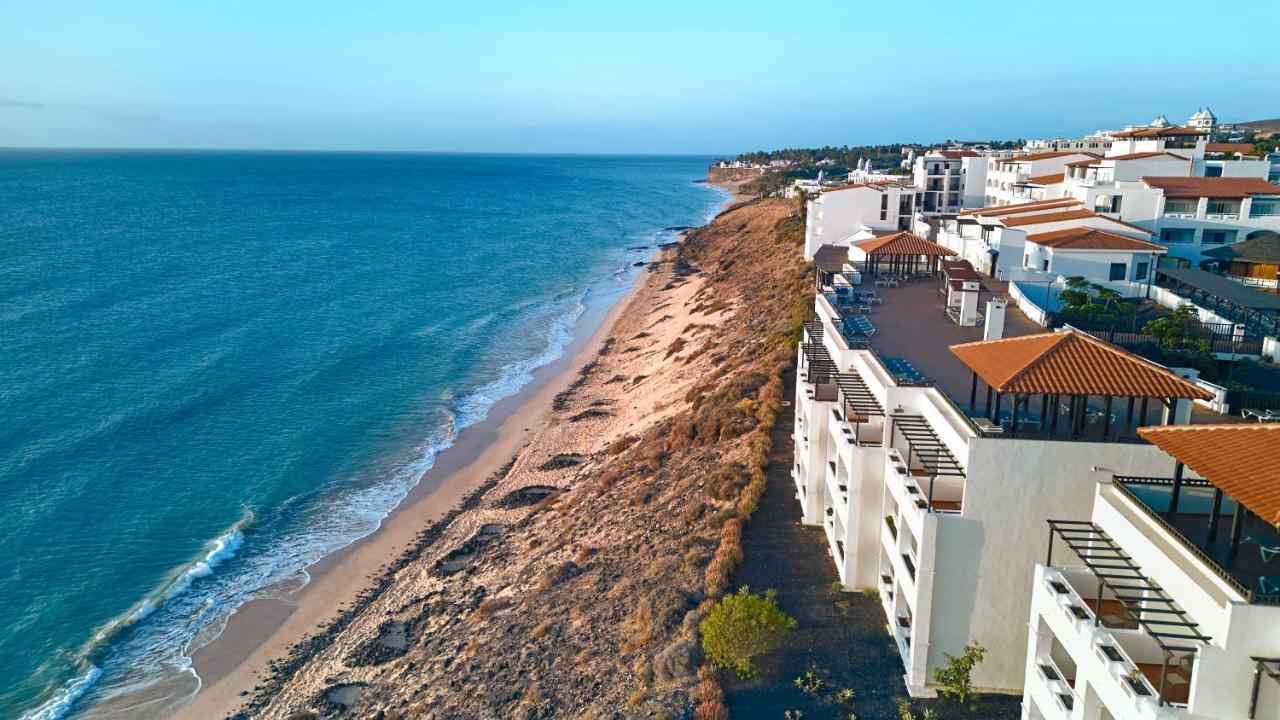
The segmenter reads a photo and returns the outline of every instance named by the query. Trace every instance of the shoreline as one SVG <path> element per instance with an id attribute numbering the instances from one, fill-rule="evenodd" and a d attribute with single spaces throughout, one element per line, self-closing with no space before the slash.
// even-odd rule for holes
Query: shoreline
<path id="1" fill-rule="evenodd" d="M 516 393 L 495 403 L 482 422 L 464 429 L 374 532 L 328 555 L 304 570 L 309 579 L 304 585 L 274 596 L 268 588 L 263 597 L 250 599 L 231 616 L 217 638 L 191 654 L 191 673 L 140 696 L 119 698 L 129 706 L 91 708 L 89 716 L 129 716 L 158 711 L 175 718 L 222 718 L 236 711 L 270 671 L 269 663 L 285 658 L 293 647 L 343 612 L 371 587 L 384 568 L 412 550 L 425 529 L 455 511 L 469 496 L 509 465 L 548 420 L 556 396 L 569 387 L 582 369 L 596 357 L 622 315 L 642 297 L 640 292 L 652 274 L 640 273 L 628 289 L 611 303 L 585 308 L 574 329 L 574 337 L 561 357 L 535 370 L 531 381 Z M 752 198 L 740 194 L 738 183 L 709 183 L 731 195 L 719 207 L 712 219 Z M 177 701 L 172 695 L 192 693 Z M 648 262 L 657 260 L 660 246 Z"/>

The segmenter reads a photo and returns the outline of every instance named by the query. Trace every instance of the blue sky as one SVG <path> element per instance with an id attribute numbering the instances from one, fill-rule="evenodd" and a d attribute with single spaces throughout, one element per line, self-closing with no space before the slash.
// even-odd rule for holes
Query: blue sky
<path id="1" fill-rule="evenodd" d="M 1271 44 L 1239 34 L 1250 18 L 1275 18 L 1273 2 L 1235 2 L 1224 12 L 1199 2 L 1109 3 L 1095 7 L 1054 4 L 865 1 L 729 2 L 646 0 L 642 2 L 359 2 L 303 1 L 76 2 L 5 0 L 0 28 L 0 146 L 163 147 L 526 152 L 722 153 L 791 146 L 1073 135 L 1166 114 L 1177 123 L 1206 102 L 1223 121 L 1280 117 L 1275 86 L 1280 60 Z"/>

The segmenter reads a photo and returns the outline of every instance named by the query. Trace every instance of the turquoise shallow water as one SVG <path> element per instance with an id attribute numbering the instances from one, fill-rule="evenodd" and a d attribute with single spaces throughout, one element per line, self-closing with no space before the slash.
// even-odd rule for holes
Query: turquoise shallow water
<path id="1" fill-rule="evenodd" d="M 633 264 L 674 233 L 663 228 L 704 223 L 725 195 L 692 181 L 704 175 L 707 158 L 436 156 L 428 155 L 0 151 L 0 525 L 0 716 L 73 717 L 105 698 L 189 671 L 188 653 L 212 637 L 243 599 L 372 530 L 454 436 L 562 352 L 584 303 L 606 302 L 630 286 Z"/>

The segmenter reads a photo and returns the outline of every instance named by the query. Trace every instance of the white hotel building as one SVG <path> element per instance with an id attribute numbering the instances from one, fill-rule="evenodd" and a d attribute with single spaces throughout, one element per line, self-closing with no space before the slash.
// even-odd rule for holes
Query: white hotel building
<path id="1" fill-rule="evenodd" d="M 807 213 L 804 258 L 811 261 L 820 246 L 827 245 L 849 246 L 857 238 L 866 237 L 875 232 L 910 230 L 917 205 L 918 189 L 906 183 L 888 180 L 824 188 L 807 203 Z"/>
<path id="2" fill-rule="evenodd" d="M 1209 718 L 1280 718 L 1280 530 L 1280 424 L 1239 424 L 1142 428 L 1141 435 L 1169 454 L 1145 473 L 1161 477 L 1132 476 L 1102 461 L 1081 479 L 1099 478 L 1092 513 L 1088 520 L 1049 520 L 1046 559 L 1034 572 L 1022 717 L 1035 720 L 1112 718 L 1146 720 Z"/>
<path id="3" fill-rule="evenodd" d="M 941 312 L 932 281 L 918 281 L 889 295 L 889 303 L 905 303 L 874 320 L 883 328 L 874 339 L 895 332 L 898 341 L 877 347 L 906 356 L 890 360 L 847 339 L 844 315 L 821 293 L 815 298 L 817 317 L 807 325 L 801 346 L 795 404 L 793 477 L 803 523 L 823 527 L 832 559 L 844 589 L 877 592 L 903 663 L 905 684 L 914 696 L 934 693 L 933 672 L 972 640 L 988 648 L 987 660 L 975 669 L 974 685 L 985 690 L 1021 693 L 1025 674 L 1026 628 L 1032 600 L 1024 589 L 1044 550 L 1032 542 L 1050 518 L 1089 518 L 1095 490 L 1086 475 L 1094 464 L 1137 475 L 1156 465 L 1163 455 L 1151 445 L 1132 441 L 1133 427 L 1188 419 L 1190 398 L 1204 398 L 1208 393 L 1157 366 L 1075 332 L 1042 334 L 956 346 L 948 351 L 945 339 L 959 331 Z M 911 372 L 910 363 L 947 372 L 948 390 Z M 992 358 L 1007 359 L 1028 372 L 1020 379 L 992 369 Z M 1079 377 L 1071 387 L 1041 384 L 1054 375 Z M 1140 388 L 1115 383 L 1116 377 L 1142 378 Z M 998 303 L 987 306 L 989 317 L 1004 310 Z M 1102 359 L 1077 367 L 1082 356 Z M 969 338 L 981 338 L 982 330 L 971 327 Z M 1015 421 L 1008 413 L 1022 407 Z"/>

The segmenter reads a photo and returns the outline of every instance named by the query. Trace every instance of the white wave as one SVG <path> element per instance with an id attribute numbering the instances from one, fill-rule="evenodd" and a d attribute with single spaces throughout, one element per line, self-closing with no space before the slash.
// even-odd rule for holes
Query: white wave
<path id="1" fill-rule="evenodd" d="M 102 670 L 96 666 L 90 665 L 87 671 L 81 675 L 71 680 L 65 685 L 52 697 L 44 703 L 23 715 L 21 720 L 56 720 L 63 717 L 80 697 L 91 687 L 102 674 Z"/>
<path id="2" fill-rule="evenodd" d="M 273 595 L 280 584 L 294 578 L 295 591 L 310 581 L 305 569 L 324 557 L 374 532 L 436 461 L 437 456 L 453 444 L 459 431 L 483 421 L 496 403 L 515 394 L 532 381 L 534 371 L 562 357 L 573 340 L 575 328 L 591 296 L 616 294 L 607 285 L 619 280 L 616 273 L 581 292 L 565 291 L 551 302 L 566 309 L 553 316 L 544 334 L 545 345 L 537 355 L 502 365 L 494 379 L 457 398 L 447 419 L 377 485 L 327 498 L 310 509 L 305 531 L 275 536 L 264 534 L 233 570 L 218 575 L 195 596 L 187 592 L 197 580 L 215 575 L 214 569 L 236 555 L 246 543 L 245 532 L 255 519 L 250 513 L 207 546 L 205 554 L 120 619 L 102 629 L 82 658 L 97 648 L 107 658 L 108 679 L 94 689 L 94 701 L 142 691 L 175 672 L 194 676 L 198 688 L 200 681 L 191 664 L 191 655 L 218 637 L 231 617 L 244 603 L 261 596 Z M 59 713 L 65 713 L 104 672 L 94 666 L 91 677 L 83 676 L 72 686 L 33 712 L 41 711 L 58 700 Z M 516 314 L 545 315 L 548 306 L 531 299 Z M 134 625 L 140 630 L 118 644 L 109 642 L 123 630 Z M 60 715 L 33 715 L 30 720 L 52 720 Z M 662 238 L 663 231 L 654 231 L 649 237 Z M 154 623 L 141 621 L 162 614 Z"/>

